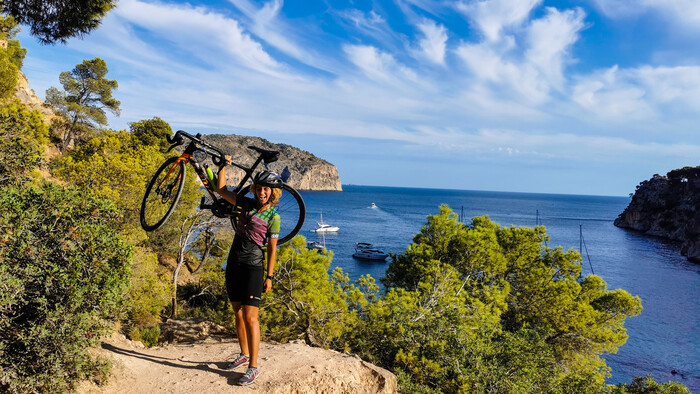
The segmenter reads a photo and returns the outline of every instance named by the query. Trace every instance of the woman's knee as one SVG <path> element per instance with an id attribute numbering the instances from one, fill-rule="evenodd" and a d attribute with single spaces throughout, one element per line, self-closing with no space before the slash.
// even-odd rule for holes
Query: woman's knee
<path id="1" fill-rule="evenodd" d="M 241 308 L 242 312 L 244 321 L 248 324 L 258 323 L 258 315 L 259 309 L 256 307 L 248 306 L 244 306 Z"/>

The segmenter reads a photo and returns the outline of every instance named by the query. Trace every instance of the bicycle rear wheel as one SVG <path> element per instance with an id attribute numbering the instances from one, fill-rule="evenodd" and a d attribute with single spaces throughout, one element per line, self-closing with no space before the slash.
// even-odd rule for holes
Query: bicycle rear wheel
<path id="1" fill-rule="evenodd" d="M 276 207 L 275 207 L 281 219 L 281 226 L 278 241 L 278 245 L 282 245 L 292 239 L 300 230 L 305 220 L 305 204 L 300 194 L 293 188 L 285 184 L 282 187 L 283 192 Z M 249 198 L 255 197 L 249 191 L 249 185 L 238 194 L 239 197 L 242 196 Z M 231 216 L 231 222 L 234 229 L 236 229 L 238 220 L 238 214 Z"/>
<path id="2" fill-rule="evenodd" d="M 142 228 L 147 231 L 153 231 L 161 227 L 171 214 L 178 202 L 183 189 L 185 178 L 185 161 L 178 161 L 178 157 L 172 157 L 162 164 L 151 180 L 148 185 L 142 202 L 140 214 L 140 220 Z"/>

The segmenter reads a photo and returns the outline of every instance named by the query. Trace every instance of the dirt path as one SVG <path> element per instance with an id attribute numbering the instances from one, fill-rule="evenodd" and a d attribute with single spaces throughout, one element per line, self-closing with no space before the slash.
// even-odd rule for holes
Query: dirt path
<path id="1" fill-rule="evenodd" d="M 354 356 L 308 346 L 299 342 L 278 345 L 265 343 L 261 344 L 259 363 L 261 374 L 253 385 L 246 387 L 238 386 L 237 381 L 246 370 L 229 371 L 223 369 L 228 357 L 238 351 L 238 344 L 232 340 L 206 339 L 197 343 L 169 345 L 147 349 L 142 347 L 140 343 L 129 341 L 118 333 L 103 342 L 103 346 L 95 352 L 114 360 L 113 376 L 105 387 L 99 387 L 91 383 L 85 383 L 79 387 L 78 394 L 104 393 L 108 394 L 125 393 L 243 393 L 247 392 L 270 393 L 396 393 L 396 378 L 390 372 L 367 363 Z"/>

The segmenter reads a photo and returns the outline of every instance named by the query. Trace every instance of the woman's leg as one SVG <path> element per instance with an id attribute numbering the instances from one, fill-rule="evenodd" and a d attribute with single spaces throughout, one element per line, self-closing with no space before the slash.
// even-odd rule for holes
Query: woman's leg
<path id="1" fill-rule="evenodd" d="M 244 321 L 247 341 L 247 347 L 250 352 L 250 357 L 249 366 L 252 367 L 257 368 L 257 360 L 260 342 L 260 330 L 258 317 L 259 309 L 257 306 L 244 305 L 241 307 L 242 313 L 242 317 Z"/>
<path id="2" fill-rule="evenodd" d="M 235 322 L 239 343 L 241 350 L 241 354 L 249 356 L 250 354 L 248 338 L 246 331 L 246 326 L 244 318 L 244 312 L 242 307 L 241 302 L 232 302 L 233 309 L 235 313 Z"/>

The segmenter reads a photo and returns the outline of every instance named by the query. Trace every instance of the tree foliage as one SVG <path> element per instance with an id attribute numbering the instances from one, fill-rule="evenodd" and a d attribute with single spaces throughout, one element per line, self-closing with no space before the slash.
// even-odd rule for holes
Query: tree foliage
<path id="1" fill-rule="evenodd" d="M 557 392 L 566 389 L 572 392 L 600 392 L 609 370 L 600 356 L 607 352 L 615 352 L 626 340 L 624 319 L 641 313 L 641 301 L 622 290 L 609 291 L 601 277 L 590 276 L 580 279 L 580 255 L 574 251 L 565 252 L 559 247 L 552 249 L 543 245 L 547 238 L 544 228 L 502 227 L 485 217 L 474 218 L 469 226 L 462 225 L 448 207 L 442 206 L 439 214 L 431 216 L 404 253 L 394 257 L 383 280 L 388 289 L 385 296 L 365 306 L 356 306 L 362 319 L 349 343 L 369 360 L 401 372 L 402 386 L 421 391 L 518 392 Z"/>
<path id="2" fill-rule="evenodd" d="M 129 329 L 140 330 L 159 325 L 162 318 L 162 313 L 171 303 L 172 286 L 170 282 L 170 273 L 166 268 L 159 264 L 157 254 L 140 247 L 135 247 L 132 265 L 129 290 L 125 302 L 126 317 L 125 326 Z"/>
<path id="3" fill-rule="evenodd" d="M 181 250 L 178 243 L 182 222 L 192 213 L 201 193 L 198 189 L 199 181 L 192 172 L 188 172 L 184 191 L 180 203 L 168 222 L 158 231 L 147 233 L 140 228 L 138 217 L 142 198 L 148 181 L 158 167 L 167 157 L 157 145 L 147 145 L 134 133 L 106 130 L 53 161 L 51 168 L 54 176 L 94 196 L 113 200 L 123 213 L 115 227 L 137 248 L 132 267 L 134 274 L 128 298 L 126 329 L 135 334 L 158 324 L 169 307 L 173 297 L 172 270 L 162 265 L 161 261 L 175 260 Z M 165 130 L 171 128 L 164 121 L 159 122 Z M 136 123 L 148 124 L 149 120 Z"/>
<path id="4" fill-rule="evenodd" d="M 65 43 L 68 38 L 75 36 L 80 37 L 98 27 L 101 20 L 110 10 L 116 6 L 116 0 L 73 0 L 69 1 L 59 0 L 0 0 L 0 7 L 2 12 L 15 18 L 20 23 L 30 25 L 32 35 L 36 36 L 42 43 L 47 44 L 59 42 Z"/>
<path id="5" fill-rule="evenodd" d="M 605 391 L 606 393 L 613 394 L 691 394 L 690 390 L 686 387 L 676 382 L 657 383 L 650 375 L 645 377 L 635 377 L 630 384 L 621 384 L 614 386 Z"/>
<path id="6" fill-rule="evenodd" d="M 48 135 L 48 128 L 39 112 L 30 110 L 17 101 L 0 104 L 0 185 L 19 180 L 40 163 Z"/>
<path id="7" fill-rule="evenodd" d="M 166 137 L 172 136 L 173 132 L 169 124 L 157 116 L 152 119 L 129 123 L 130 130 L 138 141 L 143 145 L 147 147 L 152 146 L 157 147 L 163 150 L 167 149 L 170 145 L 167 141 Z"/>
<path id="8" fill-rule="evenodd" d="M 12 17 L 6 17 L 0 16 L 0 100 L 9 98 L 15 93 L 19 70 L 22 68 L 24 58 L 27 50 L 22 48 L 18 40 L 14 39 L 19 30 L 15 21 Z"/>
<path id="9" fill-rule="evenodd" d="M 155 147 L 142 145 L 131 133 L 123 131 L 106 131 L 100 135 L 89 140 L 59 158 L 53 163 L 52 168 L 54 175 L 78 187 L 85 189 L 98 196 L 110 199 L 129 212 L 135 217 L 139 208 L 145 187 L 150 177 L 166 157 Z"/>
<path id="10" fill-rule="evenodd" d="M 339 346 L 338 340 L 349 322 L 350 316 L 343 293 L 335 291 L 338 277 L 333 281 L 329 280 L 328 270 L 333 255 L 305 248 L 306 240 L 298 235 L 290 242 L 281 247 L 277 256 L 276 271 L 272 291 L 264 294 L 260 314 L 262 332 L 269 338 L 279 341 L 285 341 L 304 338 L 309 343 L 322 347 Z M 339 271 L 334 273 L 334 277 L 343 275 Z M 348 280 L 345 276 L 342 280 Z"/>
<path id="11" fill-rule="evenodd" d="M 107 124 L 107 111 L 111 112 L 118 116 L 120 112 L 120 102 L 112 97 L 112 90 L 118 88 L 117 80 L 110 80 L 105 78 L 108 71 L 105 61 L 99 58 L 85 60 L 71 71 L 61 72 L 59 79 L 64 91 L 51 87 L 46 92 L 46 102 L 54 107 L 57 113 L 62 116 L 63 120 L 59 126 L 63 130 L 62 147 L 64 153 L 70 144 L 76 139 L 81 142 L 80 138 L 89 135 L 90 131 Z"/>
<path id="12" fill-rule="evenodd" d="M 71 388 L 78 380 L 90 378 L 103 363 L 92 359 L 87 350 L 109 327 L 105 319 L 115 318 L 128 283 L 132 247 L 113 230 L 113 223 L 119 219 L 119 210 L 109 200 L 97 199 L 72 188 L 62 188 L 52 183 L 43 183 L 39 186 L 25 185 L 5 186 L 0 193 L 0 358 L 0 389 L 11 392 L 61 392 Z"/>

